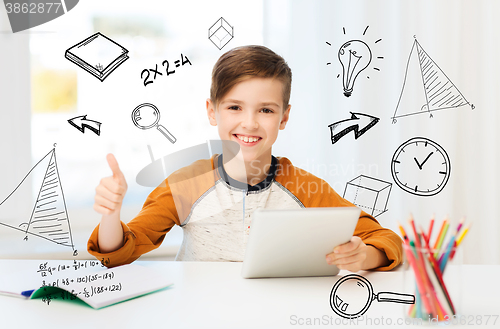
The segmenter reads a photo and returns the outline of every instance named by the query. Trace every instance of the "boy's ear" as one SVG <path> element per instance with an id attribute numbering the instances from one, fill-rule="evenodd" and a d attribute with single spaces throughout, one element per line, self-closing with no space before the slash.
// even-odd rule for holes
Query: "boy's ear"
<path id="1" fill-rule="evenodd" d="M 215 108 L 213 103 L 209 97 L 206 101 L 206 105 L 208 118 L 211 125 L 213 126 L 217 126 L 217 123 L 215 113 Z"/>
<path id="2" fill-rule="evenodd" d="M 291 109 L 291 105 L 289 104 L 286 110 L 284 111 L 282 119 L 280 123 L 279 129 L 281 130 L 285 129 L 285 127 L 289 119 L 289 114 Z"/>

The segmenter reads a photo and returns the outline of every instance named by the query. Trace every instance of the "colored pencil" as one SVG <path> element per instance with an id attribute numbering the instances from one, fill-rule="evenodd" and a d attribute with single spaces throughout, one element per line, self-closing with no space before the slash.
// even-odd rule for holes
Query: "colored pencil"
<path id="1" fill-rule="evenodd" d="M 435 216 L 433 215 L 430 221 L 428 232 L 427 236 L 429 240 L 430 240 L 432 232 L 435 219 Z"/>
<path id="2" fill-rule="evenodd" d="M 456 233 L 453 235 L 453 239 L 450 239 L 447 246 L 445 250 L 446 251 L 451 248 L 457 248 L 456 247 L 457 245 L 456 240 L 460 230 L 464 222 L 464 218 L 462 218 L 459 223 L 457 227 Z M 446 252 L 443 252 L 440 257 L 438 263 L 441 267 L 441 265 L 445 256 Z M 455 252 L 455 251 L 456 250 L 452 249 L 450 257 L 451 260 L 453 256 Z"/>
<path id="3" fill-rule="evenodd" d="M 409 223 L 411 228 L 413 231 L 415 238 L 415 243 L 416 247 L 420 249 L 421 247 L 420 243 L 419 234 L 417 232 L 415 225 L 414 220 L 412 215 L 410 215 Z"/>
<path id="4" fill-rule="evenodd" d="M 407 235 L 403 227 L 399 222 L 399 220 L 397 223 L 401 232 L 401 233 L 404 239 L 405 235 L 407 238 Z"/>
<path id="5" fill-rule="evenodd" d="M 455 239 L 452 249 L 451 256 L 450 254 L 450 259 L 452 260 L 456 252 L 457 248 L 457 244 L 456 239 Z"/>
<path id="6" fill-rule="evenodd" d="M 20 293 L 16 293 L 7 291 L 0 291 L 0 295 L 4 295 L 6 296 L 22 298 L 27 299 L 29 296 L 24 292 Z"/>
<path id="7" fill-rule="evenodd" d="M 437 258 L 439 254 L 439 250 L 440 250 L 445 237 L 447 233 L 449 227 L 449 223 L 447 219 L 446 219 L 444 223 L 445 223 L 443 230 L 438 238 L 437 242 L 437 246 L 435 246 L 435 248 L 434 257 Z"/>
<path id="8" fill-rule="evenodd" d="M 450 256 L 451 259 L 453 259 L 456 252 L 458 246 L 462 241 L 469 230 L 469 229 L 471 225 L 472 224 L 468 224 L 466 228 L 459 234 L 454 244 L 454 248 L 455 247 Z M 458 239 L 459 241 L 459 242 L 457 241 Z"/>
<path id="9" fill-rule="evenodd" d="M 418 291 L 418 287 L 416 285 L 415 289 L 416 293 L 415 294 L 415 303 L 410 305 L 409 309 L 408 310 L 408 315 L 412 318 L 422 318 L 423 316 L 421 313 L 421 306 L 420 295 Z"/>
<path id="10" fill-rule="evenodd" d="M 412 311 L 412 315 L 413 319 L 415 317 L 423 318 L 422 307 L 422 301 L 420 295 L 420 293 L 417 286 L 416 288 L 416 303 L 412 306 L 414 306 L 414 310 Z"/>
<path id="11" fill-rule="evenodd" d="M 433 258 L 432 253 L 429 253 L 429 249 L 425 247 L 430 246 L 429 241 L 430 240 L 428 236 L 426 236 L 421 226 L 420 231 L 424 241 L 424 246 L 423 244 L 422 249 L 426 249 L 422 252 L 428 257 L 423 257 L 425 262 L 426 272 L 429 276 L 431 287 L 434 294 L 432 295 L 435 297 L 437 306 L 436 308 L 438 312 L 438 318 L 444 320 L 444 315 L 450 314 L 452 310 L 450 309 L 445 310 L 441 302 L 445 297 L 442 288 L 440 287 L 440 283 L 435 270 L 432 261 L 429 259 Z M 432 272 L 433 276 L 429 274 Z"/>
<path id="12" fill-rule="evenodd" d="M 415 243 L 417 249 L 418 256 L 417 261 L 420 261 L 421 273 L 423 276 L 423 280 L 428 296 L 431 306 L 437 316 L 442 315 L 442 313 L 440 312 L 438 304 L 439 302 L 433 288 L 432 281 L 426 269 L 425 258 L 422 253 L 422 246 L 420 242 L 420 236 L 422 235 L 417 232 L 414 220 L 412 215 L 410 215 L 409 222 L 416 238 Z M 434 297 L 436 297 L 436 303 L 434 303 Z"/>
<path id="13" fill-rule="evenodd" d="M 457 227 L 455 235 L 455 239 L 453 242 L 453 246 L 450 248 L 453 248 L 450 257 L 449 255 L 450 259 L 453 259 L 454 253 L 455 255 L 457 244 L 457 237 L 462 227 L 465 220 L 465 217 L 463 217 L 460 221 Z M 438 263 L 441 264 L 442 261 L 444 257 L 444 253 L 443 253 L 440 258 Z M 448 244 L 447 249 L 451 247 Z M 451 243 L 451 240 L 450 241 Z"/>
<path id="14" fill-rule="evenodd" d="M 416 283 L 415 288 L 415 298 L 415 303 L 410 305 L 408 313 L 411 318 L 423 318 L 423 315 L 421 311 L 421 305 L 422 303 L 420 295 L 421 294 L 418 288 L 418 286 Z M 407 246 L 406 248 L 404 247 L 406 249 L 410 247 L 409 243 L 408 238 L 404 229 L 400 223 L 398 221 L 398 224 L 402 233 L 404 237 L 404 241 Z M 410 262 L 409 258 L 407 262 Z M 413 265 L 409 264 L 411 265 L 413 269 Z"/>
<path id="15" fill-rule="evenodd" d="M 426 290 L 424 284 L 422 277 L 422 275 L 414 255 L 413 248 L 409 247 L 405 248 L 404 248 L 407 255 L 407 257 L 412 268 L 414 272 L 415 278 L 416 283 L 421 296 L 427 314 L 433 315 L 433 311 L 431 307 L 428 299 L 425 293 Z"/>
<path id="16" fill-rule="evenodd" d="M 447 219 L 445 219 L 442 224 L 439 232 L 436 238 L 436 241 L 433 248 L 434 250 L 439 248 L 436 247 L 438 246 L 439 238 L 442 234 L 447 221 Z"/>
<path id="17" fill-rule="evenodd" d="M 455 313 L 455 309 L 452 302 L 445 284 L 442 277 L 442 274 L 438 265 L 435 258 L 433 257 L 432 256 L 432 251 L 429 244 L 426 244 L 426 247 L 429 253 L 430 258 L 429 256 L 428 258 L 432 265 L 432 267 L 439 283 L 440 287 L 442 290 L 444 294 L 449 306 L 453 313 L 454 315 Z"/>
<path id="18" fill-rule="evenodd" d="M 451 239 L 445 252 L 444 254 L 443 252 L 443 256 L 440 260 L 439 266 L 442 273 L 444 273 L 444 270 L 449 258 L 451 252 L 455 242 L 455 234 Z"/>
<path id="19" fill-rule="evenodd" d="M 425 266 L 424 258 L 421 252 L 420 236 L 417 231 L 415 225 L 414 220 L 412 215 L 410 215 L 409 223 L 415 237 L 415 241 L 410 241 L 410 245 L 413 247 L 416 247 L 416 261 L 420 264 L 418 264 L 420 268 L 420 272 L 422 276 L 422 280 L 424 285 L 424 290 L 422 291 L 426 294 L 430 304 L 430 306 L 434 312 L 433 314 L 438 314 L 438 311 L 432 295 L 432 285 L 427 273 Z"/>
<path id="20" fill-rule="evenodd" d="M 430 276 L 426 268 L 425 258 L 422 252 L 422 248 L 416 248 L 414 241 L 410 241 L 410 244 L 418 255 L 418 258 L 416 258 L 417 263 L 419 267 L 423 283 L 424 283 L 424 292 L 428 299 L 430 304 L 430 306 L 433 311 L 432 315 L 438 315 L 438 308 L 435 302 L 435 294 Z"/>
<path id="21" fill-rule="evenodd" d="M 443 280 L 443 273 L 449 260 L 453 258 L 457 248 L 463 240 L 470 228 L 470 224 L 464 227 L 464 218 L 461 219 L 456 229 L 452 234 L 450 239 L 444 249 L 444 243 L 447 233 L 450 229 L 450 223 L 447 217 L 443 222 L 434 243 L 434 247 L 432 250 L 430 238 L 435 220 L 434 216 L 429 223 L 428 234 L 425 233 L 422 227 L 419 227 L 420 231 L 416 231 L 415 221 L 410 214 L 409 225 L 415 239 L 411 241 L 403 226 L 398 221 L 398 225 L 404 238 L 405 244 L 405 251 L 408 260 L 415 274 L 416 288 L 416 297 L 415 304 L 410 307 L 408 311 L 408 316 L 424 318 L 429 315 L 438 317 L 439 321 L 444 320 L 446 315 L 450 316 L 456 314 L 454 306 L 446 286 Z M 439 262 L 437 259 L 440 254 Z"/>
<path id="22" fill-rule="evenodd" d="M 458 226 L 457 227 L 456 233 L 457 235 L 460 231 L 461 227 L 462 227 L 465 220 L 465 217 L 463 217 L 460 221 Z"/>
<path id="23" fill-rule="evenodd" d="M 469 229 L 471 225 L 472 224 L 468 224 L 462 232 L 460 233 L 458 238 L 457 239 L 457 246 L 459 246 L 467 233 L 468 233 Z"/>

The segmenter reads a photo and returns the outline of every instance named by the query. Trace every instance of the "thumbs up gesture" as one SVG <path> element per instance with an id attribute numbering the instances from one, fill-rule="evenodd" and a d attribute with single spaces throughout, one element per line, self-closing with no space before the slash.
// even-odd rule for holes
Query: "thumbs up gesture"
<path id="1" fill-rule="evenodd" d="M 109 215 L 118 214 L 121 208 L 122 202 L 127 190 L 127 184 L 124 176 L 120 169 L 117 161 L 112 154 L 108 154 L 106 158 L 113 175 L 108 177 L 102 178 L 99 184 L 96 188 L 96 193 L 95 197 L 94 210 L 103 215 Z"/>

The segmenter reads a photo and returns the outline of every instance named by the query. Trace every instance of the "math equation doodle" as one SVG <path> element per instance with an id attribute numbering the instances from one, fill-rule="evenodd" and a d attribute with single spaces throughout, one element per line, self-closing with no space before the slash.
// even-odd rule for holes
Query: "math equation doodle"
<path id="1" fill-rule="evenodd" d="M 0 225 L 25 233 L 24 240 L 28 241 L 28 235 L 35 236 L 57 244 L 63 246 L 72 248 L 74 256 L 78 255 L 75 249 L 72 238 L 70 223 L 56 159 L 55 147 L 50 152 L 45 155 L 26 175 L 17 186 L 0 204 L 0 206 L 7 202 L 31 175 L 38 167 L 41 170 L 45 168 L 42 181 L 33 207 L 28 221 L 17 224 L 9 223 L 5 216 L 0 216 Z M 46 167 L 41 166 L 46 162 Z"/>
<path id="2" fill-rule="evenodd" d="M 432 112 L 442 110 L 458 108 L 467 105 L 474 109 L 474 105 L 469 103 L 455 85 L 428 54 L 424 50 L 415 37 L 407 63 L 401 92 L 392 118 L 392 124 L 396 123 L 398 118 L 416 115 L 426 113 L 432 118 Z M 424 103 L 420 107 L 415 108 L 415 100 L 409 95 L 413 92 L 419 92 L 418 101 Z M 405 91 L 411 91 L 410 93 L 405 93 Z"/>
<path id="3" fill-rule="evenodd" d="M 134 264 L 123 265 L 107 269 L 100 269 L 101 262 L 97 261 L 75 261 L 72 265 L 68 263 L 53 265 L 47 262 L 41 263 L 36 272 L 42 274 L 43 280 L 37 289 L 23 292 L 23 296 L 33 299 L 39 298 L 48 305 L 54 300 L 72 300 L 79 299 L 94 308 L 98 309 L 166 288 L 172 284 L 164 275 L 152 269 Z M 52 277 L 48 277 L 49 269 Z"/>
<path id="4" fill-rule="evenodd" d="M 96 267 L 104 267 L 109 264 L 109 258 L 105 259 L 103 257 L 101 261 L 93 260 L 88 260 L 80 261 L 74 260 L 72 264 L 64 264 L 52 265 L 47 262 L 40 263 L 39 267 L 38 267 L 37 271 L 42 277 L 46 277 L 51 276 L 57 273 L 66 271 L 67 273 L 71 270 L 78 271 L 76 270 L 90 269 Z"/>
<path id="5" fill-rule="evenodd" d="M 158 69 L 158 64 L 155 64 L 155 69 L 145 69 L 141 71 L 141 79 L 143 79 L 144 87 L 152 83 L 156 80 L 157 76 L 164 76 L 160 69 L 162 68 Z M 186 64 L 193 65 L 186 55 L 185 57 L 181 52 L 181 59 L 173 61 L 175 68 L 182 66 Z M 166 76 L 172 75 L 176 72 L 174 68 L 170 66 L 170 62 L 168 60 L 164 60 L 161 65 L 165 68 L 165 72 Z"/>

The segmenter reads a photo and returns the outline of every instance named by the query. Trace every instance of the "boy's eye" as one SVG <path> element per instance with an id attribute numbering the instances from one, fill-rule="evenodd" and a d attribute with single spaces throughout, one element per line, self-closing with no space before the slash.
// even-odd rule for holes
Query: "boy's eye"
<path id="1" fill-rule="evenodd" d="M 265 108 L 261 110 L 263 111 L 261 112 L 268 113 L 273 113 L 273 110 L 266 108 Z"/>
<path id="2" fill-rule="evenodd" d="M 230 106 L 229 109 L 234 110 L 239 110 L 239 106 L 233 105 L 235 106 Z"/>

